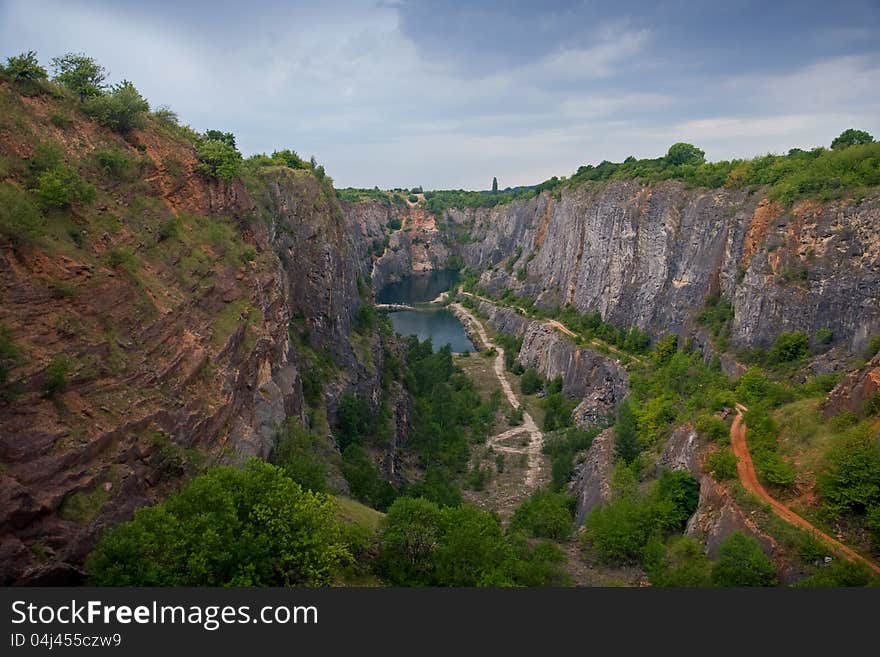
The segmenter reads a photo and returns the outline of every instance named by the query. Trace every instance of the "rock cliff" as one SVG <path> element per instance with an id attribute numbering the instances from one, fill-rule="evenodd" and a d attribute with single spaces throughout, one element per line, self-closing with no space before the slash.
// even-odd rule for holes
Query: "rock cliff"
<path id="1" fill-rule="evenodd" d="M 453 245 L 468 267 L 480 274 L 480 286 L 492 292 L 510 289 L 547 307 L 572 304 L 582 311 L 600 311 L 605 320 L 623 326 L 636 326 L 653 334 L 694 332 L 695 318 L 711 295 L 721 295 L 731 302 L 734 310 L 731 337 L 734 346 L 769 346 L 780 331 L 832 329 L 834 343 L 858 353 L 872 334 L 880 333 L 880 241 L 876 228 L 880 210 L 880 199 L 875 195 L 860 200 L 819 203 L 805 200 L 788 209 L 746 189 L 690 189 L 673 180 L 649 186 L 634 180 L 601 184 L 591 183 L 492 208 L 445 211 L 443 220 L 448 226 L 469 227 L 469 244 Z"/>

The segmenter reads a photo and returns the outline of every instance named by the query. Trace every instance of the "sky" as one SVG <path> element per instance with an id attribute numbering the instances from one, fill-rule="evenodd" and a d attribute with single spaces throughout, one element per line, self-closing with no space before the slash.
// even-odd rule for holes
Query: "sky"
<path id="1" fill-rule="evenodd" d="M 553 176 L 571 175 L 580 165 L 664 154 L 671 143 L 685 141 L 701 146 L 712 161 L 829 144 L 844 128 L 857 127 L 880 137 L 880 0 L 791 1 L 711 0 L 484 2 L 447 0 L 206 2 L 103 0 L 0 0 L 0 58 L 34 49 L 43 63 L 66 52 L 86 52 L 109 70 L 111 81 L 131 80 L 154 107 L 167 104 L 192 128 L 232 130 L 244 155 L 290 147 L 304 157 L 315 155 L 338 186 L 488 189 L 495 175 L 501 187 L 534 184 Z"/>

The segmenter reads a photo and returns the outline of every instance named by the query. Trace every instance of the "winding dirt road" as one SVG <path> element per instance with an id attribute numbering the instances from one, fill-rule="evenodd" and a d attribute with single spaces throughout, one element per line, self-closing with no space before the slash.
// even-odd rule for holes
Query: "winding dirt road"
<path id="1" fill-rule="evenodd" d="M 487 442 L 487 446 L 499 452 L 522 455 L 527 454 L 528 463 L 525 475 L 525 484 L 528 489 L 537 488 L 541 467 L 541 452 L 543 444 L 543 434 L 529 413 L 523 409 L 523 424 L 490 437 Z M 495 374 L 507 400 L 514 409 L 518 409 L 522 406 L 514 392 L 506 375 L 504 360 L 504 349 L 491 343 L 481 321 L 459 303 L 450 304 L 459 316 L 464 318 L 476 332 L 485 348 L 494 347 L 497 353 L 493 366 Z M 524 448 L 503 444 L 503 442 L 523 433 L 528 434 L 529 442 Z"/>
<path id="2" fill-rule="evenodd" d="M 746 431 L 747 427 L 743 421 L 743 412 L 749 409 L 737 403 L 737 413 L 730 430 L 731 447 L 734 454 L 737 458 L 737 472 L 742 485 L 749 491 L 768 504 L 776 515 L 793 525 L 812 533 L 820 538 L 838 554 L 852 560 L 860 561 L 880 575 L 880 566 L 860 555 L 845 545 L 820 530 L 770 495 L 759 481 L 748 448 L 746 438 Z"/>

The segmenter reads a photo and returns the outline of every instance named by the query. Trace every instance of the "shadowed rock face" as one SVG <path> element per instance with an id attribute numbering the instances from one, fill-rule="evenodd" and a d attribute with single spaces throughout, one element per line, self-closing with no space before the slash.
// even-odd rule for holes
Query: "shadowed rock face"
<path id="1" fill-rule="evenodd" d="M 81 564 L 103 530 L 131 517 L 136 508 L 163 500 L 187 474 L 179 459 L 184 450 L 198 449 L 209 463 L 238 462 L 250 456 L 269 457 L 280 425 L 290 416 L 304 418 L 302 348 L 290 338 L 292 318 L 312 350 L 329 354 L 341 374 L 326 386 L 323 399 L 331 418 L 342 391 L 354 391 L 378 405 L 385 348 L 375 336 L 353 345 L 352 322 L 362 302 L 357 280 L 370 272 L 368 250 L 317 180 L 304 172 L 268 171 L 254 199 L 239 183 L 225 188 L 190 172 L 185 179 L 185 195 L 169 188 L 161 177 L 154 183 L 168 210 L 227 217 L 258 257 L 247 262 L 214 256 L 196 288 L 180 286 L 176 263 L 150 265 L 158 283 L 141 284 L 107 268 L 88 251 L 74 257 L 49 255 L 38 249 L 0 254 L 0 281 L 5 299 L 0 318 L 30 357 L 12 375 L 23 383 L 16 399 L 0 407 L 0 584 L 67 584 L 82 581 Z M 68 353 L 76 362 L 69 386 L 52 401 L 42 394 L 43 373 L 52 354 Z M 391 478 L 396 474 L 397 436 L 406 428 L 410 406 L 399 383 L 389 393 L 396 431 L 380 463 Z M 65 301 L 47 295 L 42 275 L 91 291 Z M 148 152 L 168 150 L 192 169 L 196 165 L 186 147 L 164 144 L 147 134 Z M 63 510 L 76 501 L 88 500 L 89 512 L 76 516 Z M 111 248 L 121 237 L 104 235 L 102 248 Z M 223 318 L 232 312 L 230 330 L 222 332 Z M 81 373 L 83 363 L 95 363 L 87 376 Z M 101 327 L 113 327 L 109 339 Z M 63 322 L 77 326 L 74 335 Z"/>
<path id="2" fill-rule="evenodd" d="M 615 415 L 616 409 L 628 393 L 628 375 L 617 360 L 593 350 L 579 347 L 569 338 L 543 322 L 531 320 L 510 309 L 479 301 L 478 308 L 494 329 L 524 339 L 517 359 L 526 368 L 534 368 L 544 379 L 551 380 L 561 375 L 563 381 L 562 392 L 570 398 L 580 401 L 572 415 L 579 427 L 586 428 L 605 423 Z"/>
<path id="3" fill-rule="evenodd" d="M 595 437 L 584 459 L 576 468 L 573 480 L 570 486 L 570 492 L 576 496 L 575 527 L 582 525 L 588 513 L 594 508 L 608 503 L 611 499 L 611 481 L 613 470 L 615 435 L 613 428 L 608 428 Z"/>
<path id="4" fill-rule="evenodd" d="M 623 326 L 636 326 L 653 334 L 694 331 L 695 319 L 710 294 L 723 294 L 733 305 L 732 343 L 738 346 L 769 346 L 780 331 L 833 329 L 835 343 L 857 353 L 872 334 L 880 332 L 880 236 L 875 229 L 880 215 L 880 198 L 873 196 L 860 201 L 817 203 L 805 200 L 789 210 L 747 191 L 688 189 L 673 180 L 648 187 L 632 180 L 562 190 L 557 200 L 550 193 L 490 209 L 451 210 L 446 213 L 447 222 L 473 225 L 470 244 L 459 247 L 466 265 L 481 273 L 480 286 L 495 293 L 509 288 L 548 307 L 572 304 L 582 311 L 600 311 L 605 320 Z M 519 257 L 512 267 L 500 266 L 519 251 Z M 525 279 L 514 274 L 525 267 Z"/>

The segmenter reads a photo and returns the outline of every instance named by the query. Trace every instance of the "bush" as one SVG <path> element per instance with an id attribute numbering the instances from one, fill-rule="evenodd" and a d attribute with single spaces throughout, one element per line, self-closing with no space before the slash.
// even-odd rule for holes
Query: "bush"
<path id="1" fill-rule="evenodd" d="M 69 384 L 69 377 L 72 366 L 72 361 L 66 354 L 56 354 L 51 360 L 46 370 L 43 387 L 48 396 L 52 396 L 65 391 Z"/>
<path id="2" fill-rule="evenodd" d="M 545 489 L 536 491 L 516 509 L 510 524 L 510 532 L 520 531 L 533 538 L 545 538 L 562 541 L 567 539 L 572 532 L 573 510 L 575 499 L 569 495 Z"/>
<path id="3" fill-rule="evenodd" d="M 835 514 L 847 512 L 863 513 L 880 504 L 880 446 L 876 433 L 866 423 L 852 428 L 843 435 L 834 439 L 826 453 L 823 466 L 817 477 L 818 488 L 825 501 L 826 506 Z"/>
<path id="4" fill-rule="evenodd" d="M 406 488 L 406 497 L 420 497 L 428 500 L 441 507 L 450 506 L 460 506 L 462 502 L 461 492 L 454 483 L 454 474 L 446 469 L 436 465 L 428 465 L 422 480 Z"/>
<path id="5" fill-rule="evenodd" d="M 94 187 L 81 178 L 77 172 L 63 164 L 40 174 L 36 181 L 35 193 L 45 208 L 65 208 L 75 203 L 91 203 L 95 197 L 95 191 Z"/>
<path id="6" fill-rule="evenodd" d="M 319 438 L 313 435 L 294 418 L 290 418 L 285 426 L 279 433 L 273 456 L 273 461 L 284 470 L 285 474 L 306 489 L 316 492 L 325 492 L 327 466 L 318 453 Z"/>
<path id="7" fill-rule="evenodd" d="M 703 587 L 711 585 L 711 565 L 699 543 L 690 537 L 682 536 L 670 537 L 665 545 L 658 539 L 654 539 L 645 547 L 645 563 L 651 582 L 654 586 L 673 587 Z"/>
<path id="8" fill-rule="evenodd" d="M 871 583 L 872 575 L 867 566 L 860 562 L 843 560 L 837 560 L 828 565 L 820 567 L 818 571 L 809 577 L 798 582 L 795 586 L 802 587 L 862 587 L 867 586 Z"/>
<path id="9" fill-rule="evenodd" d="M 385 510 L 396 498 L 398 493 L 365 451 L 359 445 L 351 444 L 342 452 L 342 472 L 348 484 L 353 497 L 365 504 L 379 510 Z"/>
<path id="10" fill-rule="evenodd" d="M 102 586 L 325 586 L 330 584 L 334 569 L 350 558 L 335 519 L 335 505 L 326 496 L 304 490 L 279 468 L 253 458 L 243 470 L 220 466 L 195 479 L 164 503 L 136 511 L 133 520 L 115 527 L 103 538 L 87 561 L 87 571 L 92 584 Z"/>
<path id="11" fill-rule="evenodd" d="M 704 413 L 697 417 L 695 423 L 695 427 L 698 432 L 713 442 L 723 442 L 729 439 L 729 429 L 726 423 L 718 417 L 708 413 Z"/>
<path id="12" fill-rule="evenodd" d="M 43 233 L 44 220 L 39 210 L 28 194 L 3 181 L 0 185 L 0 233 L 12 243 L 16 248 L 39 237 Z"/>
<path id="13" fill-rule="evenodd" d="M 547 396 L 542 400 L 541 405 L 545 413 L 543 428 L 545 432 L 549 432 L 572 426 L 573 422 L 572 416 L 572 412 L 577 403 L 572 400 L 570 400 L 561 393 L 557 392 Z"/>
<path id="14" fill-rule="evenodd" d="M 719 548 L 719 556 L 717 562 L 713 566 L 711 578 L 714 585 L 724 587 L 739 587 L 772 586 L 777 582 L 775 567 L 764 553 L 759 543 L 754 539 L 736 531 L 723 540 Z"/>
<path id="15" fill-rule="evenodd" d="M 341 450 L 345 450 L 348 445 L 361 443 L 366 436 L 373 423 L 373 413 L 367 401 L 350 393 L 346 393 L 341 396 L 337 411 L 337 441 Z"/>
<path id="16" fill-rule="evenodd" d="M 708 470 L 716 480 L 723 481 L 737 478 L 737 457 L 727 448 L 722 448 L 710 455 L 707 460 L 707 466 Z"/>
<path id="17" fill-rule="evenodd" d="M 134 164 L 125 152 L 119 149 L 103 149 L 94 152 L 94 157 L 96 162 L 104 174 L 120 180 L 128 180 L 133 176 L 135 169 Z"/>
<path id="18" fill-rule="evenodd" d="M 641 446 L 638 440 L 637 424 L 635 414 L 633 413 L 632 404 L 629 400 L 625 400 L 620 406 L 618 410 L 617 421 L 615 425 L 615 451 L 617 458 L 626 463 L 630 463 L 634 461 L 641 451 Z"/>
<path id="19" fill-rule="evenodd" d="M 55 57 L 51 61 L 54 72 L 53 81 L 69 89 L 82 99 L 101 95 L 107 71 L 92 58 L 80 53 L 68 53 L 60 57 Z"/>
<path id="20" fill-rule="evenodd" d="M 534 394 L 543 388 L 544 382 L 542 378 L 534 368 L 529 368 L 523 373 L 520 383 L 521 392 L 526 395 Z"/>
<path id="21" fill-rule="evenodd" d="M 784 363 L 799 360 L 807 355 L 809 346 L 809 340 L 807 335 L 801 331 L 785 332 L 779 334 L 770 351 L 770 358 L 772 363 Z"/>
<path id="22" fill-rule="evenodd" d="M 199 160 L 199 170 L 206 176 L 226 181 L 230 181 L 239 174 L 242 157 L 235 147 L 224 141 L 215 139 L 203 138 L 197 144 L 197 156 Z"/>
<path id="23" fill-rule="evenodd" d="M 8 58 L 5 68 L 6 75 L 18 86 L 20 91 L 27 93 L 38 93 L 41 89 L 41 85 L 48 77 L 46 69 L 40 65 L 35 52 L 29 51 Z"/>
<path id="24" fill-rule="evenodd" d="M 94 97 L 86 101 L 84 108 L 87 114 L 97 122 L 121 134 L 128 134 L 131 130 L 144 127 L 145 116 L 149 109 L 149 104 L 140 94 L 131 82 L 124 81 L 114 86 L 108 93 Z"/>

